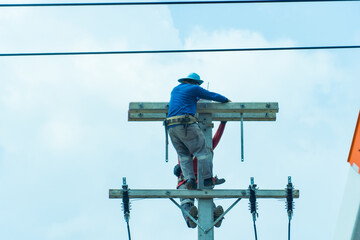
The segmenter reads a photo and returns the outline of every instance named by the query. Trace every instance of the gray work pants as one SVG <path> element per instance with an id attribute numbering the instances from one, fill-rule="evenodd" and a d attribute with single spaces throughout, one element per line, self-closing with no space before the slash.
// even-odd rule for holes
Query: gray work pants
<path id="1" fill-rule="evenodd" d="M 198 161 L 198 171 L 202 178 L 203 179 L 212 178 L 213 160 L 213 154 L 210 147 L 206 145 L 205 137 L 202 131 L 197 123 L 188 125 L 187 129 L 184 125 L 179 125 L 169 128 L 169 134 L 173 145 L 176 150 L 179 157 L 181 169 L 185 180 L 187 180 L 191 178 L 195 179 L 192 155 L 197 157 Z"/>
<path id="2" fill-rule="evenodd" d="M 182 213 L 185 220 L 185 222 L 188 216 L 184 213 L 187 212 L 189 213 L 191 207 L 194 206 L 194 199 L 186 199 L 180 198 L 180 202 L 181 208 Z M 186 188 L 185 184 L 181 184 L 183 185 L 180 185 L 178 189 L 186 189 Z"/>

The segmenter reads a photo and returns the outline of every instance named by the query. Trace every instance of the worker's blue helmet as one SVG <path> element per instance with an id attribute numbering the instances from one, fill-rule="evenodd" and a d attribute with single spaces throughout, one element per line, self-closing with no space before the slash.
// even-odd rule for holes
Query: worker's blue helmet
<path id="1" fill-rule="evenodd" d="M 195 73 L 190 73 L 187 77 L 184 78 L 180 78 L 178 81 L 181 83 L 183 83 L 183 81 L 187 81 L 186 80 L 195 82 L 199 84 L 200 85 L 205 81 L 201 80 L 199 75 Z"/>

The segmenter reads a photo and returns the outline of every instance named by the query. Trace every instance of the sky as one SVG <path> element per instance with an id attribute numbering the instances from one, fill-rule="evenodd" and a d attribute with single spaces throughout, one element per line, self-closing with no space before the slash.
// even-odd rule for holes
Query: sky
<path id="1" fill-rule="evenodd" d="M 237 121 L 228 123 L 214 156 L 214 173 L 228 181 L 218 189 L 247 189 L 252 176 L 260 189 L 284 189 L 290 175 L 295 188 L 300 190 L 300 198 L 295 200 L 295 208 L 291 228 L 291 239 L 333 239 L 350 169 L 347 159 L 360 107 L 360 49 L 338 50 L 162 54 L 24 57 L 0 57 L 0 181 L 1 185 L 0 212 L 0 239 L 59 240 L 127 239 L 126 226 L 121 208 L 121 199 L 109 199 L 108 190 L 121 188 L 123 176 L 131 189 L 175 189 L 176 179 L 172 172 L 177 160 L 176 153 L 170 144 L 169 162 L 165 164 L 165 142 L 162 122 L 127 122 L 128 102 L 167 102 L 178 79 L 192 72 L 198 73 L 210 90 L 221 94 L 236 102 L 279 102 L 279 111 L 275 122 L 244 122 L 245 163 L 240 161 L 240 125 Z M 360 45 L 360 2 L 343 2 L 339 3 L 304 3 L 164 6 L 0 8 L 0 53 L 31 52 L 150 50 L 171 49 L 227 48 L 343 45 Z M 179 209 L 168 199 L 133 200 L 130 221 L 132 239 L 197 239 L 197 230 L 187 228 Z M 258 239 L 287 239 L 287 216 L 284 200 L 259 199 L 257 227 Z M 247 199 L 242 199 L 226 216 L 220 229 L 215 229 L 215 239 L 255 239 Z M 215 203 L 228 208 L 235 200 L 216 199 Z M 1 2 L 36 3 L 31 0 Z"/>

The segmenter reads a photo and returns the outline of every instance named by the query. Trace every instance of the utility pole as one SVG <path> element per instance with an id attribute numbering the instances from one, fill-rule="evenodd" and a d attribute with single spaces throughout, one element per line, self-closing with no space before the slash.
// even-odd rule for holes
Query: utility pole
<path id="1" fill-rule="evenodd" d="M 204 229 L 210 229 L 210 231 L 206 232 L 198 228 L 198 240 L 214 240 L 214 229 L 212 225 L 214 221 L 213 216 L 213 199 L 209 198 L 207 199 L 198 199 L 198 222 L 202 225 Z M 200 123 L 200 127 L 203 132 L 205 136 L 206 142 L 207 145 L 212 148 L 212 113 L 199 113 L 198 119 Z M 199 172 L 200 168 L 198 166 L 198 175 L 197 173 L 198 180 L 198 184 L 197 189 L 205 189 L 204 180 Z M 212 189 L 212 186 L 207 188 Z"/>
<path id="2" fill-rule="evenodd" d="M 250 198 L 250 194 L 248 189 L 218 190 L 206 189 L 203 185 L 203 179 L 200 179 L 201 174 L 198 174 L 198 190 L 136 190 L 128 189 L 128 198 L 168 198 L 175 204 L 180 207 L 173 198 L 194 198 L 198 199 L 198 221 L 195 222 L 198 224 L 198 240 L 214 240 L 213 198 L 237 198 L 233 205 L 230 206 L 219 219 L 220 219 L 233 207 L 237 204 L 241 198 Z M 271 121 L 275 121 L 278 110 L 278 103 L 270 102 L 251 103 L 232 102 L 224 104 L 206 101 L 197 103 L 197 116 L 200 127 L 204 133 L 208 146 L 212 148 L 212 133 L 213 121 L 242 121 Z M 131 102 L 129 106 L 128 121 L 164 121 L 168 113 L 169 103 L 165 102 Z M 280 190 L 256 190 L 256 198 L 287 198 L 287 193 L 285 188 Z M 110 189 L 109 198 L 123 198 L 123 190 L 117 189 Z M 293 198 L 299 198 L 299 190 L 293 190 Z"/>

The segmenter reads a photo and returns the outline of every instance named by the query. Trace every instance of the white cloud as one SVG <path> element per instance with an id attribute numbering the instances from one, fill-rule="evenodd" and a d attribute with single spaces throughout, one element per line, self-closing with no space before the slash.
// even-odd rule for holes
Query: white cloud
<path id="1" fill-rule="evenodd" d="M 70 151 L 78 147 L 82 142 L 83 135 L 82 132 L 82 128 L 80 124 L 72 122 L 72 118 L 71 120 L 59 121 L 58 120 L 47 122 L 41 131 L 42 140 L 44 144 L 49 146 L 52 149 L 56 151 Z M 69 116 L 70 119 L 74 116 Z"/>

